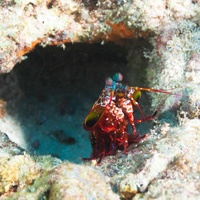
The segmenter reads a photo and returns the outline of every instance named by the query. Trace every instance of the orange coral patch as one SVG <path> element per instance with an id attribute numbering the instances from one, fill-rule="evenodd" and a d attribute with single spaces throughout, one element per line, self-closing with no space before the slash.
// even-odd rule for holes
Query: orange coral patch
<path id="1" fill-rule="evenodd" d="M 6 108 L 5 110 L 6 105 L 6 102 L 2 99 L 0 99 L 0 118 L 3 118 L 4 117 L 6 113 Z"/>
<path id="2" fill-rule="evenodd" d="M 42 42 L 42 39 L 39 39 L 37 40 L 33 42 L 32 42 L 30 46 L 26 46 L 21 50 L 17 53 L 18 57 L 20 57 L 24 55 L 30 51 L 38 44 Z"/>
<path id="3" fill-rule="evenodd" d="M 121 39 L 127 39 L 141 37 L 146 37 L 150 34 L 149 33 L 135 30 L 132 30 L 126 27 L 123 22 L 121 22 L 117 24 L 113 24 L 109 21 L 106 21 L 107 24 L 112 28 L 111 32 L 106 35 L 106 40 L 113 41 L 115 41 Z"/>
<path id="4" fill-rule="evenodd" d="M 34 49 L 36 45 L 41 43 L 45 41 L 46 38 L 41 38 L 43 39 L 39 39 L 33 42 L 32 42 L 30 46 L 26 46 L 17 53 L 17 55 L 19 58 L 29 52 L 33 49 Z M 78 40 L 79 38 L 77 37 L 72 38 L 74 39 L 67 39 L 61 40 L 59 41 L 55 39 L 56 40 L 53 40 L 49 41 L 48 45 L 60 45 L 65 43 L 78 42 L 79 42 Z"/>
<path id="5" fill-rule="evenodd" d="M 112 29 L 112 30 L 107 36 L 110 40 L 114 40 L 124 38 L 130 38 L 135 37 L 135 32 L 129 29 L 125 26 L 123 22 L 121 22 L 117 24 L 113 24 L 109 21 L 106 21 L 106 22 Z"/>

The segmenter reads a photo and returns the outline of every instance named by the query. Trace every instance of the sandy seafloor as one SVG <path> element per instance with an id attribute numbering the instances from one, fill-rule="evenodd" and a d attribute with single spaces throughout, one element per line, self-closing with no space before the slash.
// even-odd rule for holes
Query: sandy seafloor
<path id="1" fill-rule="evenodd" d="M 13 106 L 12 114 L 8 114 L 2 119 L 0 119 L 0 130 L 5 133 L 7 133 L 11 140 L 15 142 L 20 146 L 29 152 L 33 154 L 42 155 L 47 155 L 51 154 L 63 160 L 68 160 L 77 163 L 81 162 L 81 157 L 89 157 L 91 150 L 88 133 L 82 128 L 82 124 L 83 118 L 86 113 L 80 105 L 77 106 L 78 111 L 71 115 L 65 115 L 63 116 L 59 114 L 59 109 L 56 103 L 60 97 L 55 95 L 55 93 L 45 102 L 39 102 L 33 96 L 32 98 L 26 97 L 22 98 L 23 103 L 19 105 L 20 104 L 16 102 L 12 102 Z M 56 131 L 66 135 L 66 138 L 71 138 L 68 144 L 57 141 L 51 133 L 57 132 Z M 75 140 L 74 142 L 73 137 Z"/>

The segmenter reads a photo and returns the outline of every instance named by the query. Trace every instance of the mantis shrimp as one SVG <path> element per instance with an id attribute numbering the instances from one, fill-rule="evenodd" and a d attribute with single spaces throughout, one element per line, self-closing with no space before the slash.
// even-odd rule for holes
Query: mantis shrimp
<path id="1" fill-rule="evenodd" d="M 139 123 L 153 119 L 157 113 L 157 110 L 150 116 L 146 117 L 143 112 L 138 102 L 141 96 L 141 91 L 158 92 L 168 94 L 173 94 L 167 91 L 154 89 L 150 88 L 132 87 L 121 83 L 123 79 L 123 75 L 120 73 L 115 73 L 112 79 L 109 77 L 105 79 L 105 87 L 101 93 L 97 101 L 93 105 L 91 110 L 88 114 L 84 120 L 83 124 L 83 128 L 90 132 L 90 140 L 92 148 L 91 156 L 88 160 L 98 159 L 97 163 L 100 163 L 102 159 L 106 156 L 115 154 L 117 150 L 122 150 L 125 154 L 128 146 L 133 143 L 137 143 L 146 136 L 139 135 L 136 130 L 135 123 Z M 142 116 L 141 120 L 134 117 L 134 112 L 135 108 L 138 108 Z M 128 133 L 128 125 L 132 126 L 131 127 L 131 133 Z"/>

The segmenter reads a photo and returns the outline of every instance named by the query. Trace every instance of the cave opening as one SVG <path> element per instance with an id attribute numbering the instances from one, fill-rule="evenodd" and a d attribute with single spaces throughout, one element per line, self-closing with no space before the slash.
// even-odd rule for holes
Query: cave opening
<path id="1" fill-rule="evenodd" d="M 52 155 L 64 160 L 68 160 L 77 163 L 81 162 L 81 157 L 89 157 L 91 152 L 89 135 L 82 127 L 82 123 L 85 117 L 98 97 L 105 84 L 105 78 L 112 75 L 117 72 L 121 72 L 124 76 L 125 82 L 134 85 L 139 82 L 139 84 L 144 86 L 143 82 L 145 79 L 145 66 L 148 66 L 148 62 L 144 57 L 143 53 L 145 49 L 150 48 L 150 45 L 143 39 L 121 41 L 117 44 L 109 42 L 103 45 L 99 43 L 91 44 L 65 44 L 64 48 L 53 46 L 44 47 L 38 46 L 26 56 L 29 58 L 16 65 L 10 73 L 0 75 L 0 82 L 3 86 L 0 90 L 0 98 L 6 102 L 6 116 L 0 121 L 1 131 L 6 133 L 10 138 L 31 154 L 42 155 Z"/>

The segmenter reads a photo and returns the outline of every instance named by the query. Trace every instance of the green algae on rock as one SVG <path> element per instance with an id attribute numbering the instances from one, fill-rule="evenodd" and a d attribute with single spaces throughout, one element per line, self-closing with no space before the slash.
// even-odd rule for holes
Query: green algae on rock
<path id="1" fill-rule="evenodd" d="M 22 190 L 12 195 L 9 199 L 14 199 L 29 198 L 36 199 L 40 198 L 53 200 L 76 199 L 80 199 L 87 200 L 92 198 L 97 199 L 103 199 L 107 200 L 114 199 L 118 200 L 119 196 L 112 191 L 108 183 L 109 179 L 105 177 L 102 173 L 89 166 L 81 166 L 66 162 L 49 171 L 47 171 L 34 181 L 35 182 L 24 190 Z"/>

